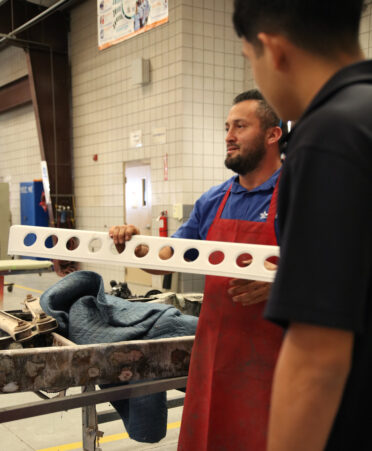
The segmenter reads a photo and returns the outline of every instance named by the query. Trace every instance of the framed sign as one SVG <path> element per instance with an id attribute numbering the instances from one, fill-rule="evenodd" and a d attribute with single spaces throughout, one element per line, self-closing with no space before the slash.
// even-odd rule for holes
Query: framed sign
<path id="1" fill-rule="evenodd" d="M 168 22 L 168 0 L 97 0 L 98 44 L 98 49 L 102 50 L 160 25 Z"/>

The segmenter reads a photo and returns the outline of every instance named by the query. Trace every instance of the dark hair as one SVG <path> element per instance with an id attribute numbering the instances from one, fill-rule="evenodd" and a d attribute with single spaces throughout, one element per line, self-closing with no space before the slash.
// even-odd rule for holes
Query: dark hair
<path id="1" fill-rule="evenodd" d="M 249 42 L 259 49 L 261 46 L 256 35 L 261 32 L 283 34 L 294 44 L 306 50 L 325 56 L 331 56 L 341 50 L 353 53 L 359 48 L 359 26 L 364 0 L 238 0 L 234 0 L 234 6 L 233 21 L 235 29 L 239 37 L 243 37 Z"/>
<path id="2" fill-rule="evenodd" d="M 244 92 L 236 96 L 233 101 L 233 105 L 248 100 L 254 100 L 258 102 L 256 113 L 260 120 L 261 126 L 264 131 L 271 127 L 279 126 L 280 120 L 269 104 L 266 101 L 260 92 L 256 89 L 252 89 Z"/>

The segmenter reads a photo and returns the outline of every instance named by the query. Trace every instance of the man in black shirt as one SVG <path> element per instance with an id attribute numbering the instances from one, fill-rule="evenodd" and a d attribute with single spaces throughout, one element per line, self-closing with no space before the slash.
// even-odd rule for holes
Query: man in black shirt
<path id="1" fill-rule="evenodd" d="M 287 330 L 276 368 L 273 389 L 267 450 L 272 451 L 363 451 L 372 450 L 372 416 L 369 411 L 372 402 L 372 61 L 366 61 L 358 43 L 358 33 L 363 0 L 235 0 L 234 23 L 238 35 L 242 37 L 244 55 L 250 60 L 256 81 L 262 92 L 282 119 L 298 121 L 289 136 L 280 186 L 278 212 L 281 252 L 281 259 L 265 317 L 285 326 Z"/>

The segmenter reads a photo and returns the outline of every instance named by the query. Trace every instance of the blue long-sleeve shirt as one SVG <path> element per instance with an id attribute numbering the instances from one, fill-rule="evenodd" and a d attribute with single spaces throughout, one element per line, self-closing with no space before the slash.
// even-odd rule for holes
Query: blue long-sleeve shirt
<path id="1" fill-rule="evenodd" d="M 279 168 L 269 179 L 259 186 L 249 191 L 240 185 L 238 176 L 234 176 L 221 184 L 211 188 L 197 200 L 189 218 L 172 236 L 176 238 L 198 239 L 205 240 L 209 229 L 217 213 L 220 204 L 229 187 L 232 183 L 231 193 L 227 201 L 221 217 L 225 219 L 235 219 L 259 222 L 266 222 L 271 199 L 280 172 Z"/>

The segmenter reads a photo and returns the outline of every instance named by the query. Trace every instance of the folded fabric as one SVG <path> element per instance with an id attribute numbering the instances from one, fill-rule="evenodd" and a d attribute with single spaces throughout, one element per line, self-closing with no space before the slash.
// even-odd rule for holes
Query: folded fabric
<path id="1" fill-rule="evenodd" d="M 77 271 L 66 276 L 43 293 L 40 299 L 40 303 L 44 311 L 58 321 L 61 334 L 67 337 L 76 344 L 104 343 L 133 340 L 144 340 L 194 335 L 197 323 L 197 318 L 189 315 L 184 315 L 173 306 L 153 303 L 133 302 L 112 296 L 105 293 L 102 277 L 97 273 L 89 271 Z M 166 434 L 167 413 L 166 398 L 166 392 L 125 400 L 117 401 L 112 403 L 121 416 L 128 434 L 132 439 L 142 442 L 154 443 L 163 438 Z"/>

